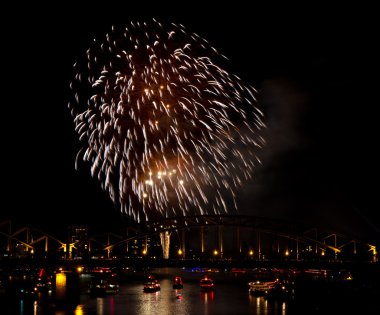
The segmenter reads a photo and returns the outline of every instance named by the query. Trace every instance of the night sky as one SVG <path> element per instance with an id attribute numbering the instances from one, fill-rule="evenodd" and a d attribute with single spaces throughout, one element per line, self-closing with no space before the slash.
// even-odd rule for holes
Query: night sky
<path id="1" fill-rule="evenodd" d="M 145 8 L 148 6 L 113 5 L 108 1 L 101 4 L 78 7 L 63 2 L 55 7 L 22 6 L 3 10 L 11 22 L 2 21 L 2 162 L 3 194 L 0 219 L 11 218 L 19 225 L 30 224 L 52 232 L 74 223 L 89 223 L 94 226 L 114 228 L 127 222 L 127 218 L 120 215 L 96 179 L 92 179 L 88 169 L 74 170 L 74 161 L 79 147 L 67 105 L 70 95 L 69 83 L 73 75 L 72 66 L 78 57 L 84 54 L 92 38 L 104 35 L 113 24 L 127 24 L 132 20 L 141 21 L 156 17 L 159 21 L 182 23 L 189 30 L 205 38 L 229 58 L 228 69 L 259 90 L 259 103 L 266 115 L 267 129 L 266 133 L 267 145 L 261 154 L 263 165 L 257 169 L 255 178 L 244 185 L 238 197 L 238 205 L 241 213 L 272 217 L 318 225 L 366 237 L 379 236 L 380 222 L 377 187 L 378 163 L 375 108 L 379 104 L 375 80 L 378 76 L 377 28 L 370 8 L 343 8 L 333 11 L 328 8 L 300 8 L 301 12 L 280 8 L 263 9 L 241 6 L 225 7 L 212 10 L 201 6 L 174 8 Z"/>

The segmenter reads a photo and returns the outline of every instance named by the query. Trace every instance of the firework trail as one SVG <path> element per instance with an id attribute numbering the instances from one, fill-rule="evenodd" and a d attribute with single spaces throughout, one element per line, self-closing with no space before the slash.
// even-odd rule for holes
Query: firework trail
<path id="1" fill-rule="evenodd" d="M 98 177 L 104 190 L 108 191 L 113 202 L 137 221 L 148 220 L 162 216 L 227 212 L 225 192 L 235 200 L 236 192 L 242 181 L 251 177 L 255 166 L 259 163 L 256 152 L 264 143 L 261 132 L 264 127 L 262 114 L 256 105 L 255 89 L 246 85 L 236 76 L 230 74 L 215 64 L 211 58 L 222 59 L 221 55 L 203 39 L 196 34 L 188 33 L 182 25 L 172 24 L 167 28 L 154 19 L 148 23 L 131 23 L 128 27 L 120 29 L 113 28 L 103 41 L 94 40 L 85 57 L 74 65 L 76 76 L 71 84 L 73 99 L 69 104 L 79 138 L 83 145 L 76 158 L 91 163 L 91 174 Z"/>

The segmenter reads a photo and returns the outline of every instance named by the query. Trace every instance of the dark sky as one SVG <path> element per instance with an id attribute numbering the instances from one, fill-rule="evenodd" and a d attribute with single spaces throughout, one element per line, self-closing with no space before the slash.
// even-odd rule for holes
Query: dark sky
<path id="1" fill-rule="evenodd" d="M 112 227 L 126 221 L 113 206 L 107 194 L 102 191 L 97 180 L 91 178 L 88 170 L 74 171 L 75 155 L 79 147 L 67 105 L 70 95 L 69 84 L 73 74 L 72 65 L 86 50 L 92 38 L 104 34 L 113 25 L 156 17 L 159 21 L 180 23 L 208 40 L 230 59 L 229 69 L 260 91 L 259 101 L 267 117 L 267 146 L 262 153 L 263 166 L 258 169 L 255 179 L 245 184 L 237 201 L 241 212 L 318 224 L 354 233 L 378 234 L 380 225 L 377 195 L 378 162 L 375 108 L 379 103 L 375 81 L 378 77 L 377 29 L 371 8 L 297 8 L 302 11 L 280 8 L 260 9 L 254 6 L 238 6 L 236 1 L 229 3 L 229 7 L 205 8 L 201 5 L 156 8 L 145 5 L 116 5 L 106 1 L 101 4 L 78 7 L 64 2 L 51 7 L 21 6 L 4 10 L 11 22 L 2 21 L 2 129 L 3 203 L 0 218 L 11 218 L 20 224 L 29 223 L 52 231 L 70 223 L 84 223 L 90 214 L 93 218 L 91 224 Z"/>

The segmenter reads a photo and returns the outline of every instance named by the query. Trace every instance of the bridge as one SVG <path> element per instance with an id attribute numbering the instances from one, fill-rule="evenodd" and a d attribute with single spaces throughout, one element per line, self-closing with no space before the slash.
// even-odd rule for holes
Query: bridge
<path id="1" fill-rule="evenodd" d="M 378 261 L 377 252 L 378 244 L 333 231 L 327 231 L 320 228 L 300 225 L 282 220 L 246 215 L 204 215 L 170 218 L 129 226 L 119 233 L 107 232 L 100 235 L 87 235 L 85 239 L 79 240 L 60 240 L 52 235 L 35 228 L 27 226 L 18 227 L 13 231 L 11 222 L 7 220 L 0 223 L 0 237 L 5 253 L 14 255 L 19 251 L 25 255 L 42 254 L 49 255 L 53 254 L 60 255 L 66 259 L 73 259 L 77 255 L 90 255 L 95 252 L 102 253 L 107 258 L 113 258 L 115 252 L 129 254 L 133 251 L 135 255 L 148 256 L 152 248 L 152 240 L 158 239 L 164 260 L 174 255 L 182 259 L 192 259 L 195 251 L 198 257 L 210 257 L 214 259 L 230 259 L 236 257 L 259 260 L 268 259 L 288 259 L 301 260 L 313 258 L 338 260 L 358 258 L 364 260 Z M 175 253 L 170 247 L 174 243 Z M 191 246 L 192 256 L 188 250 Z"/>

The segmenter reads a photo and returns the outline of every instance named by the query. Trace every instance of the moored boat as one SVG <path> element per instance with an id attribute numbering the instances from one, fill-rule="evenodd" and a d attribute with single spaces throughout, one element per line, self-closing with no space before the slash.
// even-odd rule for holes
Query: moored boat
<path id="1" fill-rule="evenodd" d="M 173 289 L 182 289 L 183 287 L 183 285 L 182 278 L 178 276 L 176 276 L 173 280 Z"/>
<path id="2" fill-rule="evenodd" d="M 269 293 L 275 286 L 276 285 L 276 281 L 262 281 L 256 280 L 258 281 L 249 282 L 249 293 L 255 295 L 265 295 Z"/>
<path id="3" fill-rule="evenodd" d="M 153 275 L 149 275 L 147 281 L 144 282 L 143 292 L 156 292 L 160 290 L 160 285 L 158 281 Z"/>
<path id="4" fill-rule="evenodd" d="M 265 298 L 271 300 L 289 300 L 293 298 L 294 290 L 292 287 L 292 283 L 290 283 L 287 281 L 276 281 L 273 287 L 266 293 Z"/>
<path id="5" fill-rule="evenodd" d="M 200 285 L 201 289 L 206 290 L 213 290 L 214 288 L 214 281 L 210 278 L 207 276 L 203 277 L 200 281 Z"/>
<path id="6" fill-rule="evenodd" d="M 115 278 L 114 274 L 107 277 L 94 277 L 94 278 L 90 283 L 88 292 L 93 296 L 102 296 L 110 294 L 115 294 L 119 292 L 119 285 Z"/>

